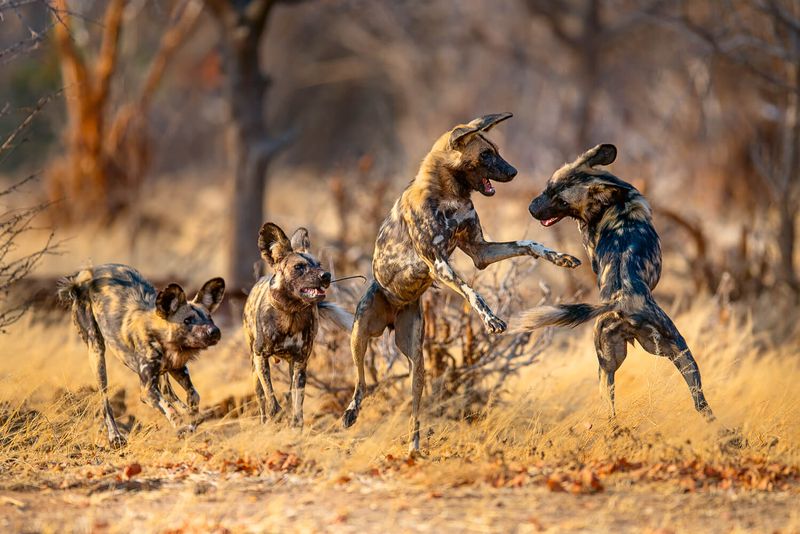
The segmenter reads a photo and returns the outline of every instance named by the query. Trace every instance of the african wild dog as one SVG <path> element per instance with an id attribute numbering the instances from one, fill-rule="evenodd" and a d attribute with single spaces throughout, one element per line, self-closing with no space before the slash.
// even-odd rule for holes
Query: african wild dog
<path id="1" fill-rule="evenodd" d="M 103 400 L 104 416 L 109 442 L 114 447 L 124 446 L 125 440 L 117 427 L 107 394 L 106 350 L 111 350 L 130 369 L 137 373 L 140 379 L 142 401 L 162 412 L 174 428 L 181 422 L 174 405 L 186 408 L 176 397 L 165 374 L 169 373 L 187 393 L 188 411 L 192 416 L 198 412 L 199 396 L 190 379 L 187 363 L 197 357 L 199 352 L 217 343 L 222 335 L 210 317 L 223 299 L 225 287 L 223 278 L 213 278 L 204 284 L 193 300 L 189 301 L 181 287 L 174 283 L 159 292 L 133 268 L 117 264 L 107 264 L 82 270 L 60 280 L 58 293 L 61 300 L 71 304 L 72 316 L 81 336 L 89 347 L 93 368 Z M 181 427 L 181 432 L 194 430 L 193 424 Z"/>
<path id="2" fill-rule="evenodd" d="M 530 203 L 529 212 L 545 226 L 552 226 L 566 216 L 576 219 L 600 289 L 601 305 L 571 304 L 534 308 L 520 316 L 520 328 L 535 328 L 547 325 L 575 326 L 597 317 L 594 329 L 595 345 L 598 359 L 601 393 L 608 402 L 610 414 L 614 417 L 614 374 L 626 358 L 627 344 L 636 340 L 650 354 L 667 356 L 681 372 L 690 389 L 696 409 L 709 420 L 713 420 L 713 414 L 703 394 L 699 369 L 686 343 L 674 324 L 653 298 L 652 291 L 659 281 L 661 270 L 661 252 L 659 238 L 652 223 L 650 207 L 644 197 L 631 185 L 595 166 L 611 164 L 615 159 L 617 151 L 614 145 L 604 144 L 595 147 L 555 172 L 548 182 L 545 191 Z"/>
<path id="3" fill-rule="evenodd" d="M 303 407 L 306 370 L 319 324 L 319 316 L 329 319 L 348 332 L 352 327 L 352 315 L 334 304 L 325 301 L 325 289 L 331 284 L 331 276 L 309 252 L 310 242 L 307 230 L 303 227 L 297 230 L 290 241 L 279 227 L 272 223 L 265 223 L 259 233 L 258 246 L 265 261 L 272 267 L 274 275 L 261 277 L 251 291 L 246 301 L 243 320 L 246 339 L 251 352 L 254 384 L 262 423 L 281 411 L 271 381 L 269 357 L 284 358 L 289 361 L 290 390 L 293 407 L 292 426 L 303 427 Z M 266 406 L 268 394 L 271 405 L 268 411 Z"/>
<path id="4" fill-rule="evenodd" d="M 513 115 L 504 113 L 484 116 L 454 128 L 440 136 L 424 159 L 416 177 L 402 194 L 381 226 L 376 242 L 373 260 L 374 280 L 357 307 L 351 342 L 351 349 L 357 372 L 357 383 L 353 398 L 343 417 L 344 426 L 349 427 L 356 421 L 365 392 L 364 359 L 370 337 L 378 337 L 387 327 L 395 329 L 395 344 L 411 363 L 412 384 L 411 451 L 419 451 L 419 410 L 424 381 L 424 367 L 422 347 L 423 323 L 419 298 L 435 281 L 447 286 L 466 299 L 481 318 L 489 333 L 501 333 L 507 325 L 494 314 L 484 300 L 454 270 L 448 261 L 457 246 L 470 256 L 477 268 L 482 269 L 495 262 L 517 256 L 542 257 L 560 266 L 574 267 L 580 264 L 577 258 L 556 252 L 532 241 L 494 243 L 485 241 L 478 216 L 470 199 L 471 193 L 475 190 L 488 197 L 496 193 L 491 181 L 509 182 L 518 172 L 499 155 L 497 146 L 485 137 L 484 132 Z"/>

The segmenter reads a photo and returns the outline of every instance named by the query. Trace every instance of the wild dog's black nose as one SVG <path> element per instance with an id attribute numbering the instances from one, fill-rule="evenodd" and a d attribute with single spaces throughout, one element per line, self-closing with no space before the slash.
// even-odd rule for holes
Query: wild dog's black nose
<path id="1" fill-rule="evenodd" d="M 510 178 L 512 178 L 516 176 L 518 172 L 517 169 L 512 166 L 509 166 L 509 169 L 507 173 Z"/>
<path id="2" fill-rule="evenodd" d="M 206 334 L 210 342 L 214 343 L 218 342 L 221 338 L 221 331 L 217 326 L 213 325 L 209 325 L 206 330 Z"/>
<path id="3" fill-rule="evenodd" d="M 321 277 L 322 282 L 326 287 L 330 285 L 331 281 L 331 273 L 329 272 L 323 272 L 323 273 Z"/>

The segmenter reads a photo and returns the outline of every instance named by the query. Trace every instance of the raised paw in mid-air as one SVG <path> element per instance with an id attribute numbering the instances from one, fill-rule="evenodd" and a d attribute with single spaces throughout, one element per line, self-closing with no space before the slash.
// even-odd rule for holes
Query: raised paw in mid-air
<path id="1" fill-rule="evenodd" d="M 562 267 L 575 268 L 581 265 L 581 261 L 577 258 L 571 255 L 563 253 L 553 252 L 547 255 L 546 259 L 556 265 Z"/>
<path id="2" fill-rule="evenodd" d="M 499 334 L 503 332 L 508 328 L 505 322 L 499 318 L 491 314 L 484 317 L 484 324 L 486 329 L 488 333 L 495 334 Z"/>

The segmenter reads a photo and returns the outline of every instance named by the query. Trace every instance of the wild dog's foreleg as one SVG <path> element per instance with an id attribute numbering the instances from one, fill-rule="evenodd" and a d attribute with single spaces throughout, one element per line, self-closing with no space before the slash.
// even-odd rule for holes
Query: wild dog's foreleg
<path id="1" fill-rule="evenodd" d="M 180 422 L 180 419 L 175 409 L 162 394 L 159 388 L 159 379 L 163 366 L 162 355 L 159 351 L 151 350 L 144 354 L 139 362 L 139 372 L 141 391 L 141 397 L 143 402 L 160 411 L 168 420 L 173 427 L 177 428 Z"/>
<path id="2" fill-rule="evenodd" d="M 302 428 L 304 423 L 303 411 L 304 395 L 304 391 L 306 383 L 306 372 L 307 358 L 306 361 L 300 362 L 293 366 L 291 378 L 292 386 L 291 394 L 292 398 L 293 411 L 292 426 Z"/>
<path id="3" fill-rule="evenodd" d="M 188 413 L 193 415 L 198 413 L 199 409 L 200 396 L 193 384 L 190 377 L 189 371 L 187 366 L 182 367 L 184 368 L 169 371 L 169 375 L 183 388 L 187 395 Z M 177 401 L 181 404 L 184 404 L 180 401 Z M 171 386 L 169 391 L 172 391 Z"/>
<path id="4" fill-rule="evenodd" d="M 486 303 L 484 299 L 461 278 L 454 270 L 445 257 L 437 254 L 433 262 L 431 270 L 434 278 L 455 291 L 468 301 L 472 307 L 479 315 L 489 333 L 498 334 L 504 332 L 507 326 L 506 323 L 495 315 Z"/>
<path id="5" fill-rule="evenodd" d="M 411 364 L 412 390 L 412 402 L 411 411 L 409 452 L 413 453 L 420 450 L 420 432 L 419 413 L 425 378 L 424 359 L 422 347 L 424 331 L 424 321 L 421 311 L 420 302 L 416 301 L 404 308 L 398 313 L 395 323 L 395 342 L 400 351 L 407 356 Z"/>
<path id="6" fill-rule="evenodd" d="M 351 335 L 351 350 L 356 372 L 356 384 L 352 400 L 348 407 L 343 415 L 343 426 L 348 427 L 355 423 L 359 413 L 362 401 L 366 392 L 366 385 L 364 369 L 364 359 L 370 338 L 381 335 L 389 323 L 389 314 L 391 310 L 391 306 L 382 292 L 378 283 L 374 280 L 359 303 L 355 314 L 354 323 Z"/>
<path id="7" fill-rule="evenodd" d="M 615 372 L 621 366 L 627 355 L 626 339 L 623 335 L 623 320 L 620 314 L 616 312 L 611 312 L 598 317 L 594 327 L 594 341 L 599 364 L 598 373 L 601 397 L 607 402 L 609 417 L 615 418 Z"/>
<path id="8" fill-rule="evenodd" d="M 256 391 L 259 401 L 259 410 L 262 423 L 266 423 L 268 419 L 273 417 L 280 412 L 281 407 L 276 397 L 271 380 L 271 376 L 269 360 L 269 355 L 263 352 L 259 351 L 253 353 L 254 379 L 258 384 L 261 390 L 261 396 L 258 395 L 259 391 L 257 386 Z M 265 395 L 269 397 L 270 407 L 268 412 L 266 408 Z"/>
<path id="9" fill-rule="evenodd" d="M 657 305 L 653 304 L 654 310 L 648 314 L 647 322 L 638 329 L 636 339 L 646 351 L 652 354 L 668 357 L 681 373 L 690 390 L 696 410 L 702 414 L 709 422 L 716 419 L 704 395 L 698 366 L 684 339 L 670 318 Z"/>
<path id="10" fill-rule="evenodd" d="M 127 442 L 118 429 L 108 397 L 108 390 L 104 340 L 92 313 L 89 303 L 76 301 L 73 305 L 73 318 L 89 348 L 92 369 L 98 384 L 98 390 L 102 397 L 104 421 L 108 440 L 112 448 L 122 448 Z"/>
<path id="11" fill-rule="evenodd" d="M 173 407 L 177 407 L 179 411 L 188 412 L 188 406 L 182 401 L 180 399 L 175 392 L 169 379 L 168 373 L 162 373 L 159 378 L 159 388 L 163 396 Z"/>
<path id="12" fill-rule="evenodd" d="M 536 258 L 543 258 L 559 266 L 573 268 L 581 264 L 580 260 L 573 256 L 552 250 L 537 242 L 526 240 L 507 242 L 485 242 L 478 216 L 474 214 L 467 227 L 467 234 L 460 244 L 460 248 L 471 258 L 478 269 L 483 269 L 496 262 L 515 257 L 524 256 L 532 256 Z"/>

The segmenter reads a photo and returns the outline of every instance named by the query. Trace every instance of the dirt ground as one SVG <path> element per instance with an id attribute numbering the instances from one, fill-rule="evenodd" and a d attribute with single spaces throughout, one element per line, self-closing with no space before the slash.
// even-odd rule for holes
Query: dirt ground
<path id="1" fill-rule="evenodd" d="M 67 490 L 0 491 L 0 529 L 6 532 L 122 532 L 145 531 L 178 532 L 406 532 L 746 532 L 797 532 L 800 527 L 800 494 L 796 491 L 779 493 L 720 491 L 666 495 L 660 487 L 613 487 L 591 495 L 577 495 L 536 487 L 501 489 L 474 487 L 449 488 L 438 491 L 410 488 L 390 479 L 355 480 L 320 484 L 294 476 L 271 476 L 250 478 L 198 475 L 178 481 L 149 476 L 126 482 L 114 482 Z"/>

